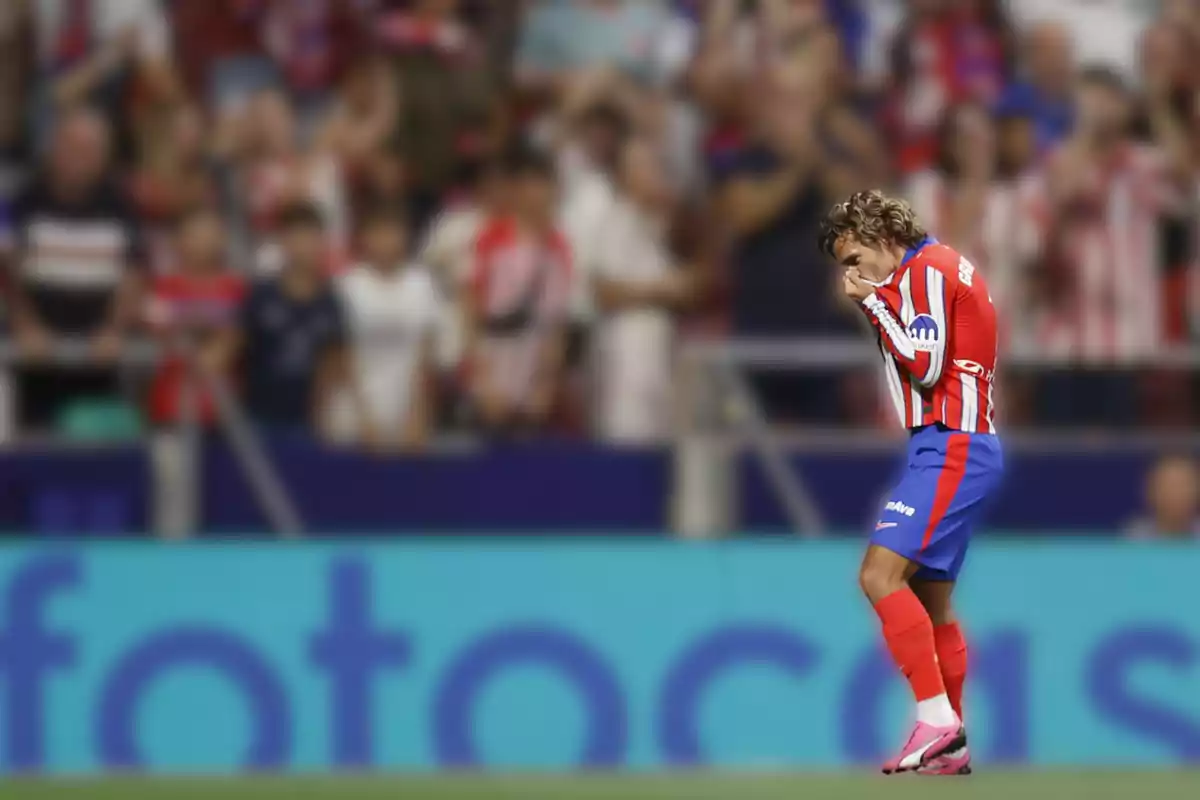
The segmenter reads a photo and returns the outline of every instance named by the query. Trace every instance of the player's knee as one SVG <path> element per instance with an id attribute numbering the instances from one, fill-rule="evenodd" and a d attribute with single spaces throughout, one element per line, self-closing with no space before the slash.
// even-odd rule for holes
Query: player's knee
<path id="1" fill-rule="evenodd" d="M 956 621 L 952 608 L 948 600 L 933 602 L 927 602 L 926 598 L 922 598 L 922 603 L 930 617 L 931 621 L 934 626 L 942 626 L 950 624 Z"/>
<path id="2" fill-rule="evenodd" d="M 919 580 L 911 580 L 910 586 L 926 610 L 935 626 L 947 625 L 956 621 L 952 605 L 953 582 L 934 582 Z"/>
<path id="3" fill-rule="evenodd" d="M 863 592 L 872 603 L 876 603 L 905 586 L 902 572 L 897 572 L 889 566 L 869 559 L 862 564 L 859 575 L 859 582 Z"/>

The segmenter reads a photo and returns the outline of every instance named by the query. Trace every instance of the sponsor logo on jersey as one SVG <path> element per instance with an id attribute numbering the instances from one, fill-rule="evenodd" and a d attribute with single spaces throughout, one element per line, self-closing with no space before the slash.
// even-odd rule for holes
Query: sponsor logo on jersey
<path id="1" fill-rule="evenodd" d="M 993 373 L 977 362 L 963 359 L 955 359 L 953 362 L 956 367 L 964 372 L 975 376 L 982 377 L 989 381 L 993 380 Z"/>
<path id="2" fill-rule="evenodd" d="M 914 508 L 905 504 L 901 501 L 889 501 L 885 506 L 885 510 L 892 511 L 905 516 L 910 517 L 914 516 L 915 512 Z"/>
<path id="3" fill-rule="evenodd" d="M 907 330 L 915 348 L 919 351 L 930 352 L 936 350 L 940 337 L 939 327 L 933 317 L 927 314 L 919 314 L 909 324 Z"/>
<path id="4" fill-rule="evenodd" d="M 878 521 L 875 527 L 876 531 L 897 527 L 899 523 L 895 522 Z"/>

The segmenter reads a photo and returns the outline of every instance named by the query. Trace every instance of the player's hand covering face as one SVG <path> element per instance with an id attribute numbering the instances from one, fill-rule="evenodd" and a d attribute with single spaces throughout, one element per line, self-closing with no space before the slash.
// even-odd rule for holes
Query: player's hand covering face
<path id="1" fill-rule="evenodd" d="M 848 267 L 845 271 L 843 278 L 843 288 L 846 296 L 856 302 L 861 302 L 871 295 L 875 288 L 865 281 L 862 276 L 858 267 Z"/>
<path id="2" fill-rule="evenodd" d="M 845 236 L 835 244 L 833 254 L 837 264 L 843 268 L 843 286 L 846 295 L 859 303 L 874 291 L 874 287 L 886 281 L 897 266 L 895 256 L 885 247 L 868 247 L 851 236 Z"/>

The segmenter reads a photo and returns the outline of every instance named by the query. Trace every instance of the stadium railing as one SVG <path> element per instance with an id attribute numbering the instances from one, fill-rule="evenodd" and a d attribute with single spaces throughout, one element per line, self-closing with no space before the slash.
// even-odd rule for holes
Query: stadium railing
<path id="1" fill-rule="evenodd" d="M 216 422 L 229 444 L 246 481 L 271 528 L 282 537 L 302 536 L 305 527 L 296 507 L 234 391 L 225 377 L 197 365 L 195 349 L 188 340 L 172 341 L 172 352 L 187 362 L 178 423 L 146 439 L 152 465 L 155 533 L 170 538 L 184 537 L 198 529 L 200 510 L 198 500 L 200 446 L 199 397 L 204 392 L 213 400 Z M 9 340 L 0 341 L 0 365 L 12 366 L 24 363 L 47 364 L 66 371 L 109 363 L 122 374 L 148 375 L 163 359 L 163 345 L 147 340 L 134 340 L 125 344 L 117 357 L 109 362 L 98 358 L 88 340 L 65 338 L 56 340 L 47 351 L 32 355 Z"/>
<path id="2" fill-rule="evenodd" d="M 877 433 L 850 430 L 798 432 L 782 429 L 769 420 L 750 383 L 749 373 L 776 370 L 853 370 L 874 368 L 877 355 L 870 343 L 855 339 L 799 338 L 784 340 L 732 340 L 689 344 L 682 349 L 679 364 L 680 403 L 675 441 L 671 521 L 673 529 L 686 537 L 713 537 L 738 529 L 738 462 L 745 454 L 756 459 L 792 530 L 803 536 L 820 536 L 828 527 L 806 481 L 792 466 L 789 453 L 792 447 L 893 448 L 896 442 Z M 198 491 L 201 432 L 196 413 L 200 391 L 205 391 L 216 401 L 217 421 L 258 504 L 272 529 L 281 536 L 301 536 L 306 527 L 288 490 L 237 397 L 223 378 L 196 367 L 189 371 L 191 378 L 178 426 L 149 438 L 156 512 L 153 526 L 160 535 L 182 537 L 196 531 L 199 522 Z M 116 369 L 146 376 L 163 357 L 160 344 L 136 340 L 127 345 L 115 363 Z M 97 363 L 87 341 L 61 340 L 39 359 L 67 370 Z M 1184 348 L 1160 351 L 1152 362 L 1138 365 L 1171 370 L 1200 370 L 1200 349 Z M 1005 363 L 1016 368 L 1034 370 L 1064 367 L 1061 360 L 1036 351 L 1007 353 Z M 11 342 L 0 340 L 0 365 L 14 365 L 31 359 Z M 1079 447 L 1081 441 L 1057 436 L 1063 447 Z M 1181 437 L 1171 433 L 1162 446 L 1179 446 Z M 1144 435 L 1119 434 L 1108 439 L 1115 443 Z M 193 359 L 191 349 L 182 342 L 175 351 Z M 1037 442 L 1044 443 L 1057 437 L 1037 433 Z M 1087 446 L 1095 446 L 1095 437 L 1088 437 Z"/>
<path id="3" fill-rule="evenodd" d="M 699 539 L 718 536 L 737 527 L 737 461 L 745 452 L 758 460 L 769 485 L 793 529 L 801 536 L 820 536 L 827 526 L 806 482 L 788 463 L 787 448 L 793 441 L 770 422 L 749 381 L 748 373 L 778 371 L 847 371 L 874 368 L 878 362 L 878 349 L 868 341 L 856 338 L 802 337 L 786 339 L 739 339 L 689 343 L 681 352 L 679 377 L 682 388 L 675 462 L 675 490 L 672 525 L 682 535 Z M 1185 346 L 1162 349 L 1151 359 L 1118 366 L 1200 372 L 1200 348 Z M 1033 347 L 1013 350 L 1002 355 L 1002 363 L 1015 369 L 1035 371 L 1069 369 L 1079 364 Z M 836 432 L 839 445 L 894 447 L 895 443 L 877 433 L 865 439 L 845 430 Z M 1163 447 L 1179 446 L 1182 438 L 1176 433 L 1163 436 Z M 1120 434 L 1107 438 L 1112 443 L 1138 434 Z M 1086 435 L 1087 446 L 1095 446 L 1096 436 Z M 1069 446 L 1069 437 L 1059 441 Z"/>

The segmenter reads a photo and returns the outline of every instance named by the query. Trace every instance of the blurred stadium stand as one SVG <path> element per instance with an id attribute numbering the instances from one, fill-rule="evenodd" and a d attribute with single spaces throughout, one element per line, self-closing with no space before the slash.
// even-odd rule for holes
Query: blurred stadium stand
<path id="1" fill-rule="evenodd" d="M 4 461 L 20 479 L 4 495 L 3 527 L 14 532 L 184 535 L 225 530 L 447 532 L 492 529 L 675 531 L 704 536 L 740 531 L 858 529 L 893 444 L 871 358 L 813 243 L 814 224 L 832 200 L 851 188 L 882 184 L 907 193 L 928 225 L 984 268 L 1007 320 L 1002 409 L 1020 469 L 993 520 L 997 528 L 1121 529 L 1147 510 L 1142 487 L 1159 456 L 1196 456 L 1200 299 L 1196 196 L 1200 179 L 1195 76 L 1185 60 L 1200 24 L 1190 4 L 980 3 L 797 2 L 531 2 L 184 0 L 30 1 L 7 6 L 2 18 L 0 149 L 8 337 L 0 409 Z M 570 264 L 568 286 L 510 265 L 534 228 L 553 232 Z M 1061 202 L 1065 173 L 1091 182 L 1083 195 Z M 542 196 L 530 166 L 544 161 L 556 177 Z M 306 311 L 308 292 L 328 300 L 331 319 Z M 318 222 L 315 239 L 288 225 L 307 212 Z M 363 227 L 376 218 L 390 221 L 371 242 Z M 553 311 L 556 296 L 570 297 L 567 317 Z M 1157 514 L 1182 522 L 1195 508 Z"/>

